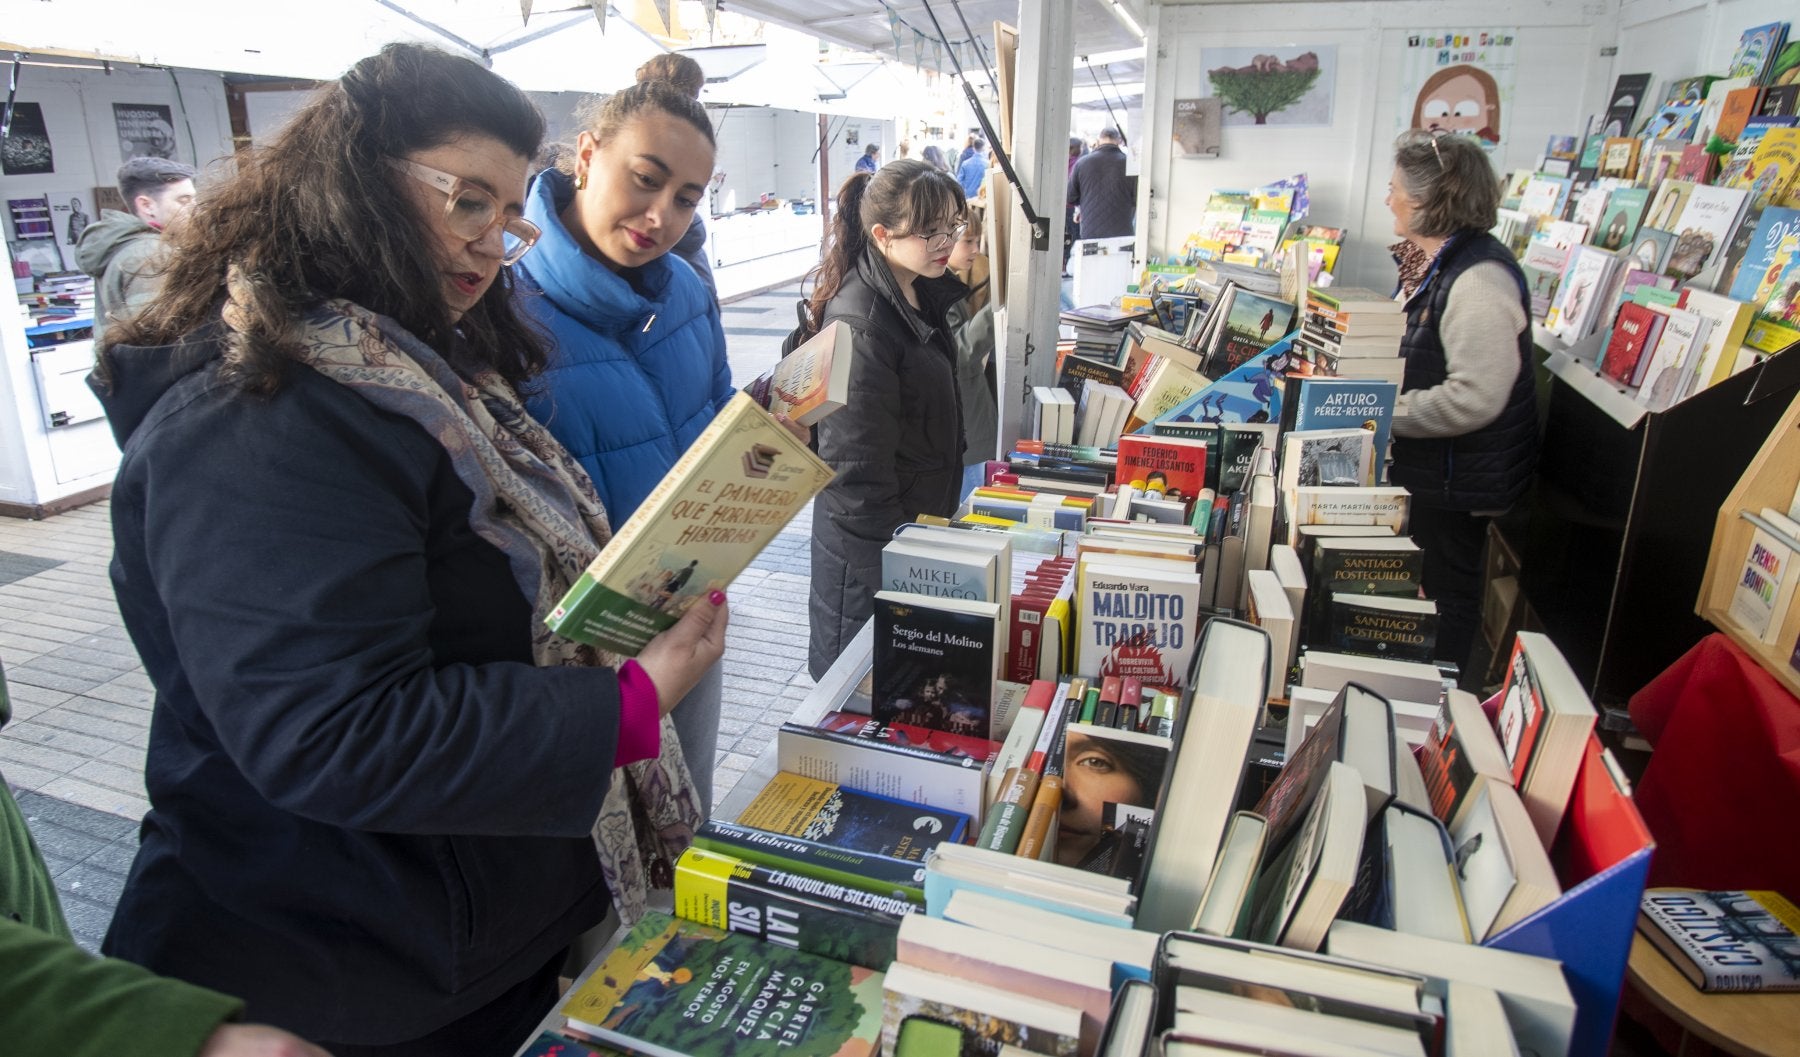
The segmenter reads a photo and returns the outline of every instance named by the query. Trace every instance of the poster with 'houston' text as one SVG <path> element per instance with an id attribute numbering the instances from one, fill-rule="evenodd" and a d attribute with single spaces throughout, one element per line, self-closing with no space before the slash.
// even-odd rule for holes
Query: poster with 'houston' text
<path id="1" fill-rule="evenodd" d="M 1397 132 L 1411 129 L 1442 130 L 1474 136 L 1492 153 L 1504 139 L 1514 92 L 1518 32 L 1512 28 L 1459 31 L 1420 31 L 1409 34 L 1403 47 L 1400 101 L 1397 115 Z"/>

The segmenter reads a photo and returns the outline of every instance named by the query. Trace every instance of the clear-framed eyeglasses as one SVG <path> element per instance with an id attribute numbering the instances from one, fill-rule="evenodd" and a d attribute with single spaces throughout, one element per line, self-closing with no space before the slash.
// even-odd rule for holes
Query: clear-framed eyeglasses
<path id="1" fill-rule="evenodd" d="M 924 240 L 930 252 L 939 252 L 948 249 L 958 241 L 967 228 L 967 224 L 960 224 L 949 230 L 935 233 L 915 233 L 910 237 L 916 237 Z"/>
<path id="2" fill-rule="evenodd" d="M 457 237 L 470 242 L 478 241 L 498 225 L 508 237 L 501 262 L 506 265 L 514 264 L 529 251 L 542 234 L 538 226 L 522 217 L 507 214 L 497 199 L 489 191 L 455 176 L 411 160 L 387 159 L 392 167 L 445 194 L 444 222 L 446 229 Z"/>

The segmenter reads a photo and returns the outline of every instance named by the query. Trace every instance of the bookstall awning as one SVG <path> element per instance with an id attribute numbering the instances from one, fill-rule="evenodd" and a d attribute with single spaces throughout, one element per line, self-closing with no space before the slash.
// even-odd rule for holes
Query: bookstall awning
<path id="1" fill-rule="evenodd" d="M 336 78 L 354 62 L 393 40 L 429 43 L 480 60 L 526 89 L 548 91 L 608 91 L 630 84 L 635 67 L 664 47 L 627 19 L 614 14 L 603 33 L 586 0 L 539 0 L 529 21 L 522 22 L 517 0 L 307 0 L 305 4 L 248 5 L 232 0 L 182 0 L 179 18 L 144 19 L 142 4 L 115 0 L 43 0 L 14 6 L 0 29 L 0 51 L 27 52 L 40 61 L 81 58 L 301 79 Z"/>
<path id="2" fill-rule="evenodd" d="M 994 21 L 1019 24 L 1019 0 L 959 0 L 957 6 L 946 0 L 886 0 L 879 4 L 868 0 L 730 0 L 731 11 L 783 25 L 834 43 L 886 57 L 912 62 L 914 32 L 929 38 L 936 36 L 931 16 L 934 12 L 946 38 L 953 43 L 969 39 L 962 20 L 991 53 Z M 1142 47 L 1143 39 L 1129 30 L 1113 10 L 1111 0 L 1075 0 L 1073 31 L 1078 54 Z M 1125 6 L 1133 17 L 1140 15 L 1144 4 L 1126 1 Z M 922 50 L 924 65 L 931 66 L 934 56 L 928 42 Z M 942 68 L 949 73 L 950 65 L 946 58 Z"/>

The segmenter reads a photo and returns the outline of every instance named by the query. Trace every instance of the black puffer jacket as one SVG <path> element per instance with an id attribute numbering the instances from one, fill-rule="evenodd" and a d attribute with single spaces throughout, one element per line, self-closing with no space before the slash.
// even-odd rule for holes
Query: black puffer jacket
<path id="1" fill-rule="evenodd" d="M 814 503 L 812 555 L 810 668 L 815 679 L 823 674 L 870 615 L 879 580 L 881 550 L 895 528 L 922 513 L 948 516 L 957 506 L 962 471 L 963 431 L 956 375 L 956 356 L 946 325 L 946 312 L 970 292 L 954 275 L 914 280 L 922 310 L 909 307 L 885 261 L 871 248 L 828 305 L 823 322 L 843 320 L 854 332 L 855 348 L 847 405 L 816 426 L 817 451 L 838 475 Z"/>
<path id="2" fill-rule="evenodd" d="M 1461 436 L 1437 438 L 1394 437 L 1390 481 L 1408 489 L 1415 503 L 1449 510 L 1502 511 L 1510 509 L 1529 489 L 1537 459 L 1538 427 L 1531 330 L 1520 331 L 1515 345 L 1518 368 L 1504 408 L 1492 422 Z M 1473 231 L 1454 236 L 1440 251 L 1435 269 L 1406 302 L 1407 328 L 1401 344 L 1405 361 L 1403 391 L 1425 390 L 1442 384 L 1447 376 L 1446 353 L 1437 325 L 1444 315 L 1457 279 L 1472 266 L 1490 261 L 1502 262 L 1513 275 L 1526 318 L 1530 317 L 1529 295 L 1522 272 L 1506 246 L 1485 232 Z"/>

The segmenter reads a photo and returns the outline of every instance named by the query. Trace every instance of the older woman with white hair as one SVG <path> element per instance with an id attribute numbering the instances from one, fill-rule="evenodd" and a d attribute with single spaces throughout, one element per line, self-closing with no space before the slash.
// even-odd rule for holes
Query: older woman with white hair
<path id="1" fill-rule="evenodd" d="M 1401 347 L 1406 362 L 1393 430 L 1391 481 L 1411 491 L 1410 535 L 1424 550 L 1423 587 L 1439 608 L 1438 657 L 1465 665 L 1479 623 L 1483 547 L 1489 519 L 1512 508 L 1531 483 L 1538 445 L 1529 297 L 1526 281 L 1510 250 L 1487 232 L 1494 226 L 1502 187 L 1482 147 L 1472 137 L 1412 131 L 1398 141 L 1387 201 L 1402 242 L 1395 247 L 1407 324 Z"/>

